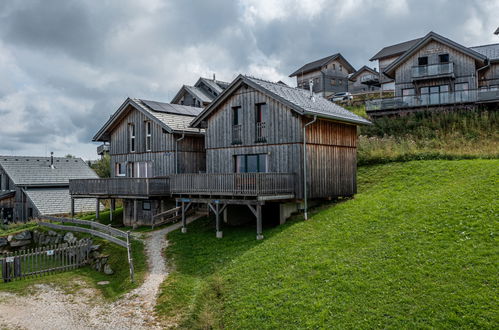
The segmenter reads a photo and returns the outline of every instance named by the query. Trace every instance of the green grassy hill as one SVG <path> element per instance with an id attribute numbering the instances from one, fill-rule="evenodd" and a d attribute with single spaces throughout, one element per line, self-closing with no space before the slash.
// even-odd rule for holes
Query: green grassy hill
<path id="1" fill-rule="evenodd" d="M 216 240 L 212 221 L 201 221 L 191 225 L 187 235 L 176 232 L 169 235 L 170 246 L 167 252 L 175 268 L 162 287 L 157 310 L 164 319 L 187 328 L 261 329 L 266 328 L 450 328 L 454 327 L 477 328 L 493 328 L 499 324 L 498 294 L 499 250 L 497 239 L 499 224 L 499 206 L 497 197 L 499 189 L 499 160 L 462 160 L 458 161 L 420 161 L 361 167 L 359 171 L 359 194 L 353 199 L 318 210 L 309 221 L 294 220 L 283 226 L 264 229 L 265 241 L 255 241 L 253 226 L 224 228 L 224 239 Z"/>

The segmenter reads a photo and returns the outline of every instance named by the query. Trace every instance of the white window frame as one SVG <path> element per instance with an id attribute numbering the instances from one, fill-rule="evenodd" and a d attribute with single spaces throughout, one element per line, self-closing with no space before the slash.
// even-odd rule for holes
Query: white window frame
<path id="1" fill-rule="evenodd" d="M 152 151 L 152 122 L 150 121 L 146 121 L 145 124 L 145 129 L 146 133 L 145 138 L 145 147 L 146 151 Z"/>
<path id="2" fill-rule="evenodd" d="M 118 177 L 125 177 L 126 175 L 126 163 L 118 162 L 116 162 L 115 165 L 115 176 Z"/>
<path id="3" fill-rule="evenodd" d="M 129 152 L 133 153 L 136 152 L 136 129 L 135 124 L 131 123 L 129 123 L 129 128 L 128 126 L 129 132 Z"/>

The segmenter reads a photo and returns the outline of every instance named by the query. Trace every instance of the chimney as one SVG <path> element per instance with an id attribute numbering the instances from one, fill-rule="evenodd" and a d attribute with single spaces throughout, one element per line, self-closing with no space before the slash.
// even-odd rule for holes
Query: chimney
<path id="1" fill-rule="evenodd" d="M 214 72 L 213 75 L 213 81 L 216 81 L 216 76 Z"/>
<path id="2" fill-rule="evenodd" d="M 376 73 L 377 72 L 377 68 L 375 67 L 373 67 L 373 69 Z"/>
<path id="3" fill-rule="evenodd" d="M 54 168 L 54 159 L 53 154 L 55 153 L 51 152 L 50 162 L 50 166 L 53 170 Z"/>
<path id="4" fill-rule="evenodd" d="M 314 84 L 313 79 L 310 79 L 309 82 L 310 98 L 314 103 L 315 101 L 315 99 L 313 89 Z"/>

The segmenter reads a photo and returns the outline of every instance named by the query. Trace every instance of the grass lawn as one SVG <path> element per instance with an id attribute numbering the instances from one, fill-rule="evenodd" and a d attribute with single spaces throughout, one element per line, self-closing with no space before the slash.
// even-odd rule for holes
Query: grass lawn
<path id="1" fill-rule="evenodd" d="M 94 238 L 94 242 L 101 245 L 101 253 L 109 255 L 109 263 L 114 271 L 114 275 L 106 275 L 96 271 L 87 266 L 75 270 L 47 275 L 37 278 L 31 278 L 8 283 L 0 283 L 0 290 L 14 292 L 20 294 L 31 294 L 34 284 L 53 284 L 69 292 L 71 292 L 81 287 L 80 282 L 85 282 L 100 290 L 103 295 L 106 299 L 113 300 L 117 299 L 123 294 L 138 286 L 143 282 L 147 269 L 147 261 L 145 255 L 143 242 L 132 240 L 132 252 L 134 261 L 135 273 L 135 281 L 133 284 L 130 280 L 126 249 L 117 245 L 100 239 Z M 108 285 L 101 286 L 96 283 L 100 281 L 110 281 Z"/>
<path id="2" fill-rule="evenodd" d="M 164 319 L 175 322 L 185 328 L 225 328 L 230 329 L 297 328 L 495 328 L 499 323 L 498 291 L 499 249 L 497 238 L 499 227 L 499 160 L 463 160 L 459 161 L 417 161 L 405 163 L 394 163 L 359 168 L 359 192 L 354 199 L 317 210 L 309 221 L 294 220 L 283 226 L 264 229 L 265 241 L 255 241 L 255 226 L 224 228 L 224 239 L 215 239 L 213 221 L 199 221 L 190 225 L 188 234 L 174 232 L 169 235 L 170 246 L 167 252 L 175 268 L 162 286 L 157 311 Z"/>

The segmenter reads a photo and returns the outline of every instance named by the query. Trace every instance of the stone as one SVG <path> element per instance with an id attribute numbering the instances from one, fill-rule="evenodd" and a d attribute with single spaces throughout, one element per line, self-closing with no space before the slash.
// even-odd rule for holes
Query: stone
<path id="1" fill-rule="evenodd" d="M 107 285 L 111 283 L 108 281 L 100 281 L 96 283 L 98 284 L 96 285 Z"/>
<path id="2" fill-rule="evenodd" d="M 63 242 L 66 242 L 70 244 L 76 243 L 77 239 L 74 235 L 73 233 L 69 232 L 67 232 L 64 236 L 63 240 L 65 241 Z"/>
<path id="3" fill-rule="evenodd" d="M 105 264 L 103 270 L 103 271 L 106 275 L 110 275 L 114 274 L 114 272 L 109 264 Z"/>
<path id="4" fill-rule="evenodd" d="M 52 230 L 50 230 L 49 232 L 48 230 L 48 235 L 51 236 L 57 236 L 57 232 L 56 232 Z"/>
<path id="5" fill-rule="evenodd" d="M 31 240 L 14 240 L 10 242 L 10 246 L 13 247 L 19 247 L 29 245 L 31 244 Z"/>
<path id="6" fill-rule="evenodd" d="M 39 242 L 40 234 L 39 232 L 35 230 L 34 232 L 33 230 L 33 242 L 36 244 L 40 243 Z"/>
<path id="7" fill-rule="evenodd" d="M 100 245 L 93 245 L 90 247 L 90 251 L 98 251 L 100 249 Z"/>
<path id="8" fill-rule="evenodd" d="M 31 240 L 32 236 L 31 232 L 29 231 L 22 231 L 24 232 L 17 233 L 14 237 L 15 240 Z"/>
<path id="9" fill-rule="evenodd" d="M 107 264 L 108 260 L 108 256 L 102 256 L 100 259 L 101 264 Z"/>
<path id="10" fill-rule="evenodd" d="M 3 237 L 0 237 L 0 247 L 3 247 L 8 245 L 8 241 L 7 238 Z"/>
<path id="11" fill-rule="evenodd" d="M 10 242 L 13 240 L 14 236 L 15 235 L 8 235 L 7 239 L 9 243 Z"/>

